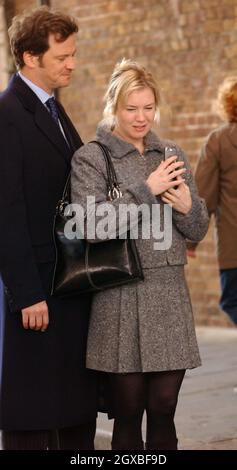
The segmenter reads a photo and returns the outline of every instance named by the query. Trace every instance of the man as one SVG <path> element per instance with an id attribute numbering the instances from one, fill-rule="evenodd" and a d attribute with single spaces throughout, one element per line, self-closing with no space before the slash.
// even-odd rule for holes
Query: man
<path id="1" fill-rule="evenodd" d="M 9 32 L 12 51 L 18 70 L 0 99 L 1 156 L 0 161 L 0 204 L 1 222 L 0 245 L 0 269 L 5 291 L 5 299 L 3 313 L 4 333 L 2 349 L 2 364 L 0 418 L 4 449 L 93 449 L 96 412 L 96 388 L 94 374 L 84 368 L 90 297 L 86 296 L 63 299 L 49 297 L 55 257 L 53 238 L 53 222 L 56 205 L 61 197 L 66 178 L 70 170 L 70 160 L 74 151 L 82 145 L 80 137 L 60 104 L 54 101 L 54 90 L 68 85 L 75 65 L 77 23 L 65 14 L 55 13 L 44 7 L 14 18 Z"/>

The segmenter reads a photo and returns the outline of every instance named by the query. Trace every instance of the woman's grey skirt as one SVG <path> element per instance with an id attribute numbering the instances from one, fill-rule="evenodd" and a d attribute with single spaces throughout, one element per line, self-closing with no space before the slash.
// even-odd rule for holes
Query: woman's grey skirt
<path id="1" fill-rule="evenodd" d="M 168 266 L 144 270 L 145 280 L 96 293 L 93 299 L 88 341 L 87 356 L 87 368 L 108 372 L 118 373 L 164 371 L 171 370 L 193 368 L 201 365 L 194 324 L 190 298 L 184 274 L 184 266 Z"/>

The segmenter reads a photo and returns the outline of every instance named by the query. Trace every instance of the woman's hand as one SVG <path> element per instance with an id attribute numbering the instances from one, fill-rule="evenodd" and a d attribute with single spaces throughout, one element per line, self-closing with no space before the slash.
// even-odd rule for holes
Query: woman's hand
<path id="1" fill-rule="evenodd" d="M 152 193 L 156 196 L 165 192 L 170 189 L 180 185 L 185 181 L 181 176 L 187 169 L 183 168 L 184 162 L 180 161 L 176 162 L 177 156 L 171 156 L 166 160 L 161 162 L 155 171 L 150 174 L 146 182 L 148 185 Z M 174 181 L 175 177 L 178 179 Z"/>
<path id="2" fill-rule="evenodd" d="M 181 178 L 178 178 L 176 184 L 180 182 L 180 183 L 177 189 L 170 188 L 169 190 L 164 192 L 161 197 L 161 198 L 163 202 L 168 204 L 176 210 L 181 213 L 185 215 L 191 210 L 192 206 L 192 200 L 190 190 L 188 186 L 183 182 L 181 182 Z"/>

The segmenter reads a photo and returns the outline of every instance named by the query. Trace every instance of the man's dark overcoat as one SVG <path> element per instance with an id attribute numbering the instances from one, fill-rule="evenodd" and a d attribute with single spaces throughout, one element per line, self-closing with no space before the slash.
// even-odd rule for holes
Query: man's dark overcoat
<path id="1" fill-rule="evenodd" d="M 96 414 L 96 391 L 94 373 L 85 370 L 85 352 L 90 304 L 90 297 L 73 297 L 66 299 L 57 299 L 49 296 L 55 256 L 53 237 L 53 222 L 56 204 L 60 198 L 70 167 L 70 160 L 74 151 L 82 145 L 81 139 L 61 105 L 60 117 L 67 139 L 67 143 L 60 129 L 38 97 L 16 74 L 12 79 L 6 91 L 0 96 L 0 131 L 1 139 L 0 162 L 0 212 L 1 216 L 0 239 L 0 271 L 5 288 L 4 304 L 1 309 L 1 377 L 0 428 L 5 430 L 50 429 L 72 426 L 93 419 Z M 45 333 L 26 329 L 22 327 L 21 309 L 44 300 L 48 300 L 50 323 Z"/>

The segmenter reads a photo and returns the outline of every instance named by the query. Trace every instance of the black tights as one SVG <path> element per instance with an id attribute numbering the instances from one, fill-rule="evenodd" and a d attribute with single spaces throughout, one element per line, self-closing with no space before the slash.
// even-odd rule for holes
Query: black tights
<path id="1" fill-rule="evenodd" d="M 143 449 L 142 432 L 141 428 L 144 411 L 146 410 L 147 417 L 146 450 L 177 450 L 177 441 L 174 418 L 179 392 L 184 376 L 186 370 L 176 370 L 163 372 L 116 374 L 110 374 L 110 381 L 113 404 L 113 412 L 115 417 L 112 441 L 112 449 L 117 450 L 137 450 Z"/>
<path id="2" fill-rule="evenodd" d="M 96 422 L 95 420 L 91 422 L 82 424 L 80 426 L 65 428 L 53 431 L 41 430 L 43 431 L 2 431 L 2 444 L 3 450 L 78 450 L 94 450 L 94 441 L 96 426 Z"/>

